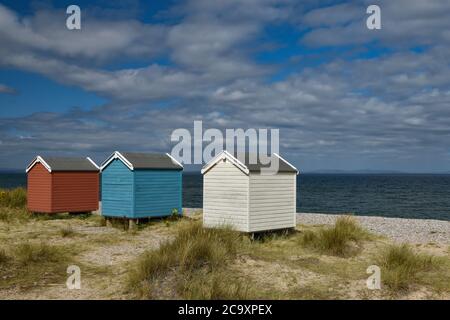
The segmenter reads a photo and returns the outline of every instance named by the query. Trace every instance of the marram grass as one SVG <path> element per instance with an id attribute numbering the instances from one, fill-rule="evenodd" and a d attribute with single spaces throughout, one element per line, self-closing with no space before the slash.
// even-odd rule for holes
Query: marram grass
<path id="1" fill-rule="evenodd" d="M 350 216 L 338 217 L 334 226 L 330 227 L 325 227 L 316 231 L 306 230 L 300 238 L 300 244 L 307 247 L 313 248 L 323 253 L 343 257 L 351 255 L 358 251 L 358 244 L 363 240 L 367 240 L 371 238 L 371 235 L 366 231 L 357 223 L 356 219 Z"/>
<path id="2" fill-rule="evenodd" d="M 135 269 L 131 271 L 128 281 L 128 287 L 142 297 L 152 297 L 152 284 L 158 280 L 174 272 L 177 279 L 179 294 L 187 298 L 201 296 L 219 298 L 221 291 L 225 297 L 232 296 L 230 292 L 236 292 L 235 298 L 241 297 L 242 290 L 238 288 L 233 289 L 234 284 L 223 283 L 219 287 L 213 275 L 204 286 L 201 290 L 196 283 L 195 277 L 200 269 L 204 269 L 207 273 L 214 274 L 231 259 L 235 258 L 238 247 L 242 240 L 242 235 L 228 228 L 220 229 L 207 229 L 202 227 L 202 223 L 198 221 L 189 223 L 180 228 L 173 240 L 163 243 L 158 249 L 146 252 L 138 259 Z M 201 291 L 208 287 L 207 292 Z M 185 281 L 189 278 L 189 282 Z"/>
<path id="3" fill-rule="evenodd" d="M 377 262 L 381 268 L 382 283 L 392 290 L 407 290 L 411 284 L 415 283 L 418 278 L 419 273 L 433 270 L 439 265 L 439 261 L 434 257 L 426 254 L 416 253 L 408 244 L 404 244 L 400 245 L 392 245 L 385 249 L 378 258 Z"/>

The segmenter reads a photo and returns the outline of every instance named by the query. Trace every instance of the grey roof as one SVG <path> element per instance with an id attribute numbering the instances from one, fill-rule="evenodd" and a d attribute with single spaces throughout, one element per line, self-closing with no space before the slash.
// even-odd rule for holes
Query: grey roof
<path id="1" fill-rule="evenodd" d="M 90 162 L 87 158 L 79 157 L 42 157 L 45 162 L 50 166 L 52 172 L 59 171 L 99 171 L 99 169 Z"/>
<path id="2" fill-rule="evenodd" d="M 234 153 L 233 156 L 240 161 L 247 167 L 250 172 L 261 172 L 261 168 L 265 168 L 269 169 L 270 167 L 270 163 L 268 164 L 261 164 L 260 159 L 257 154 L 251 154 L 257 159 L 257 163 L 250 163 L 250 154 L 248 153 L 244 153 L 246 159 L 242 159 L 242 158 L 237 155 L 239 154 Z M 295 173 L 299 172 L 295 169 L 285 161 L 283 159 L 279 158 L 274 155 L 272 155 L 273 158 L 277 158 L 279 160 L 278 167 L 278 172 Z"/>
<path id="3" fill-rule="evenodd" d="M 140 153 L 124 152 L 120 152 L 132 165 L 134 169 L 160 169 L 177 170 L 181 170 L 184 168 L 178 164 L 170 157 L 166 154 L 154 153 Z"/>

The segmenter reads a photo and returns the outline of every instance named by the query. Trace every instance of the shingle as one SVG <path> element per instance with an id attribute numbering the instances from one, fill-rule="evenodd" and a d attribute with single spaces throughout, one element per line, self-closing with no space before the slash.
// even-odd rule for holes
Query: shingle
<path id="1" fill-rule="evenodd" d="M 134 169 L 158 169 L 177 170 L 181 170 L 184 168 L 172 160 L 169 156 L 165 154 L 149 153 L 144 153 L 120 152 L 132 165 Z"/>
<path id="2" fill-rule="evenodd" d="M 92 164 L 87 158 L 75 157 L 43 157 L 44 161 L 51 167 L 52 172 L 57 171 L 99 171 L 99 169 Z"/>

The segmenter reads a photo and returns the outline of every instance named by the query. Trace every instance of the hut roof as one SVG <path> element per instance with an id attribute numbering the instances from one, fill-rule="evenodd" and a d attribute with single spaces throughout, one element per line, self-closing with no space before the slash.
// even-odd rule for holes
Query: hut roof
<path id="1" fill-rule="evenodd" d="M 87 158 L 79 157 L 45 157 L 37 156 L 27 167 L 26 172 L 27 172 L 38 163 L 41 163 L 49 172 L 68 171 L 75 171 L 79 172 L 82 171 L 93 172 L 97 172 L 101 169 L 95 164 L 95 162 L 88 157 Z"/>
<path id="2" fill-rule="evenodd" d="M 260 158 L 255 154 L 244 153 L 240 156 L 236 154 L 232 155 L 228 151 L 223 151 L 217 156 L 202 168 L 202 173 L 205 173 L 211 168 L 219 161 L 225 158 L 227 158 L 235 165 L 247 174 L 251 172 L 254 173 L 259 173 L 265 170 L 270 170 L 270 164 L 265 164 L 261 163 Z M 276 153 L 271 154 L 272 159 L 278 159 L 278 168 L 277 172 L 294 173 L 298 174 L 298 170 L 292 165 Z"/>
<path id="3" fill-rule="evenodd" d="M 120 159 L 124 164 L 128 166 L 130 170 L 149 169 L 179 170 L 183 169 L 182 165 L 168 153 L 164 154 L 156 153 L 142 153 L 124 152 L 120 152 L 116 151 L 102 164 L 101 168 L 102 170 L 107 167 L 109 163 L 115 159 Z"/>

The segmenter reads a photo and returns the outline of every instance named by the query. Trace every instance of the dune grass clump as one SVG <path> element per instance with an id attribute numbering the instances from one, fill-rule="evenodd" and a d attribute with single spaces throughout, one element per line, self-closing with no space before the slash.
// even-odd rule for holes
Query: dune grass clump
<path id="1" fill-rule="evenodd" d="M 0 265 L 1 265 L 9 261 L 10 259 L 11 258 L 7 255 L 5 250 L 1 249 L 0 252 Z"/>
<path id="2" fill-rule="evenodd" d="M 383 284 L 394 290 L 407 290 L 411 284 L 415 282 L 419 273 L 422 272 L 429 271 L 437 267 L 439 263 L 437 259 L 430 255 L 416 253 L 408 244 L 404 244 L 400 245 L 392 245 L 383 251 L 377 262 L 382 269 L 382 278 Z"/>
<path id="3" fill-rule="evenodd" d="M 12 189 L 4 189 L 0 190 L 0 207 L 17 208 L 24 208 L 26 207 L 27 199 L 26 189 L 24 188 L 16 188 Z"/>
<path id="4" fill-rule="evenodd" d="M 249 298 L 249 292 L 250 288 L 247 282 L 244 282 L 240 279 L 229 272 L 215 271 L 210 273 L 198 272 L 183 279 L 179 283 L 177 289 L 181 294 L 182 297 L 186 299 L 201 300 L 230 300 L 232 299 L 241 300 Z"/>
<path id="5" fill-rule="evenodd" d="M 1 207 L 0 205 L 0 221 L 2 221 L 8 223 L 15 222 L 13 221 L 20 222 L 25 222 L 29 220 L 32 216 L 27 210 L 26 208 L 15 208 Z"/>
<path id="6" fill-rule="evenodd" d="M 64 238 L 68 237 L 72 237 L 76 235 L 76 233 L 74 229 L 70 226 L 67 226 L 62 228 L 59 230 L 60 236 Z"/>
<path id="7" fill-rule="evenodd" d="M 57 247 L 51 246 L 45 243 L 20 243 L 14 250 L 14 258 L 20 265 L 25 266 L 42 263 L 56 262 L 65 261 L 65 254 Z"/>
<path id="8" fill-rule="evenodd" d="M 321 252 L 337 256 L 343 256 L 341 257 L 349 256 L 358 251 L 358 244 L 363 240 L 371 239 L 369 233 L 361 227 L 353 217 L 348 216 L 338 217 L 334 226 L 321 229 L 317 231 L 306 230 L 300 238 L 300 243 L 304 246 L 313 248 L 318 250 Z"/>
<path id="9" fill-rule="evenodd" d="M 128 281 L 129 287 L 140 295 L 142 295 L 143 288 L 148 291 L 151 286 L 152 282 L 164 277 L 171 271 L 176 271 L 177 276 L 184 277 L 195 276 L 194 272 L 202 268 L 207 270 L 207 272 L 214 272 L 222 266 L 229 260 L 235 257 L 239 243 L 241 242 L 242 236 L 228 228 L 220 229 L 207 229 L 202 227 L 201 221 L 190 223 L 181 227 L 173 240 L 163 243 L 157 250 L 145 252 L 138 260 L 136 264 L 136 268 L 131 272 Z M 184 279 L 178 279 L 179 282 Z"/>
<path id="10" fill-rule="evenodd" d="M 66 269 L 69 263 L 73 262 L 69 255 L 70 247 L 62 247 L 50 245 L 44 242 L 36 243 L 22 242 L 8 249 L 8 251 L 1 253 L 3 262 L 0 263 L 0 289 L 9 288 L 13 288 L 19 290 L 26 290 L 29 288 L 59 282 L 63 283 L 67 276 Z"/>

